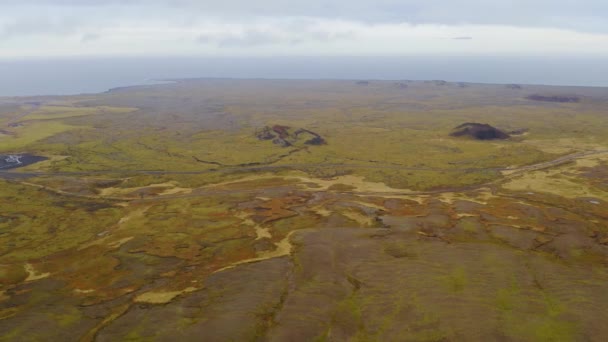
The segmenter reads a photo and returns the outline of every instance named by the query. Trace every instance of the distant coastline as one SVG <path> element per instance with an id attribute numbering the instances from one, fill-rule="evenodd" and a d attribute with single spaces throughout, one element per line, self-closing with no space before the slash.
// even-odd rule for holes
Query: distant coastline
<path id="1" fill-rule="evenodd" d="M 522 84 L 568 86 L 608 87 L 608 66 L 602 58 L 480 57 L 318 57 L 231 58 L 93 58 L 0 60 L 0 97 L 69 95 L 101 93 L 113 89 L 134 86 L 160 84 L 181 79 L 204 78 L 251 79 L 274 79 L 399 80 L 403 79 L 418 80 L 445 80 L 451 82 L 498 84 Z"/>

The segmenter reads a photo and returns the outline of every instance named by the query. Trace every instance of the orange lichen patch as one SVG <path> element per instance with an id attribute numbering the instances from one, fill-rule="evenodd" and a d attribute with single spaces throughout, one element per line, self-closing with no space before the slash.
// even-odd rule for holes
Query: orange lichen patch
<path id="1" fill-rule="evenodd" d="M 93 246 L 77 253 L 66 253 L 58 255 L 48 260 L 45 265 L 48 270 L 52 272 L 55 278 L 65 281 L 70 289 L 81 295 L 86 295 L 88 304 L 109 300 L 134 291 L 145 283 L 145 279 L 131 279 L 128 284 L 120 285 L 122 280 L 130 279 L 131 274 L 129 270 L 125 270 L 118 268 L 121 264 L 118 259 L 105 253 L 107 251 L 104 246 Z M 83 291 L 95 290 L 92 292 L 83 292 Z"/>
<path id="2" fill-rule="evenodd" d="M 428 207 L 425 203 L 423 204 L 407 200 L 391 198 L 384 201 L 383 206 L 386 211 L 391 215 L 396 216 L 424 216 L 428 215 Z"/>
<path id="3" fill-rule="evenodd" d="M 161 291 L 153 291 L 144 293 L 134 298 L 134 302 L 138 303 L 159 304 L 164 304 L 168 303 L 178 296 L 196 291 L 199 288 L 192 287 L 188 287 L 184 289 L 179 291 L 169 291 L 165 292 Z"/>
<path id="4" fill-rule="evenodd" d="M 249 218 L 249 214 L 245 212 L 239 212 L 233 215 L 238 218 L 243 220 L 242 223 L 243 224 L 248 226 L 252 226 L 255 230 L 256 236 L 256 240 L 259 240 L 265 238 L 272 238 L 272 234 L 270 232 L 269 228 L 265 227 L 263 227 L 257 224 L 252 220 Z"/>
<path id="5" fill-rule="evenodd" d="M 269 259 L 274 258 L 290 255 L 292 251 L 293 246 L 290 240 L 292 236 L 296 231 L 291 231 L 287 236 L 275 244 L 275 249 L 271 251 L 262 252 L 257 255 L 257 257 L 245 259 L 240 260 L 231 264 L 218 269 L 213 272 L 214 273 L 220 272 L 229 269 L 233 268 L 239 265 L 248 263 L 257 262 Z"/>
<path id="6" fill-rule="evenodd" d="M 281 219 L 298 215 L 297 212 L 288 209 L 291 207 L 304 204 L 305 202 L 305 198 L 294 196 L 287 196 L 289 197 L 278 198 L 274 198 L 259 205 L 251 209 L 248 213 L 252 220 L 261 223 L 267 223 Z"/>
<path id="7" fill-rule="evenodd" d="M 200 255 L 200 246 L 190 239 L 176 239 L 169 236 L 164 236 L 162 237 L 157 237 L 135 250 L 130 250 L 131 253 L 137 253 L 142 252 L 150 255 L 162 257 L 175 257 L 186 260 L 196 260 Z"/>

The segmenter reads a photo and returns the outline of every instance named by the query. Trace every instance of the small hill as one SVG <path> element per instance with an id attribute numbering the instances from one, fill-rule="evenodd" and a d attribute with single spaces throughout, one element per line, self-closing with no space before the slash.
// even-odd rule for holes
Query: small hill
<path id="1" fill-rule="evenodd" d="M 477 140 L 486 140 L 507 139 L 511 137 L 508 134 L 488 124 L 474 123 L 464 123 L 454 128 L 454 129 L 450 135 L 454 137 L 469 137 L 473 138 Z"/>
<path id="2" fill-rule="evenodd" d="M 326 140 L 320 135 L 312 131 L 302 128 L 294 129 L 288 126 L 278 125 L 266 126 L 255 133 L 256 137 L 260 140 L 270 140 L 275 144 L 284 147 L 299 145 L 322 145 L 326 144 Z"/>

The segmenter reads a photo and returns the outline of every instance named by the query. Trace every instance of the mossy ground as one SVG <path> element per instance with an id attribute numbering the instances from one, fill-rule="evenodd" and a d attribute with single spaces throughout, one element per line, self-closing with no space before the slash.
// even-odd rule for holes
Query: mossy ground
<path id="1" fill-rule="evenodd" d="M 39 105 L 17 103 L 0 116 L 2 153 L 29 153 L 51 157 L 48 161 L 12 171 L 0 187 L 0 340 L 148 340 L 176 338 L 187 340 L 299 340 L 404 341 L 485 340 L 547 341 L 592 340 L 606 336 L 608 232 L 608 155 L 608 122 L 598 89 L 576 89 L 589 99 L 577 104 L 534 103 L 525 99 L 525 93 L 494 85 L 454 86 L 412 81 L 406 90 L 387 82 L 373 82 L 365 88 L 346 81 L 263 81 L 209 80 L 54 99 Z M 273 124 L 307 128 L 322 135 L 327 145 L 284 148 L 255 138 L 254 129 Z M 507 141 L 486 142 L 448 137 L 452 128 L 464 122 L 484 122 L 508 130 L 528 128 L 528 134 Z M 555 165 L 542 163 L 579 152 L 599 152 Z M 530 87 L 531 94 L 554 88 Z M 543 169 L 525 169 L 537 163 Z"/>

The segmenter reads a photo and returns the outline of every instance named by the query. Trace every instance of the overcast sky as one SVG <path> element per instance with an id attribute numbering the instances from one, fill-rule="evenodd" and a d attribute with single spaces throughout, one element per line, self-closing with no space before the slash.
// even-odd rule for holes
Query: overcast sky
<path id="1" fill-rule="evenodd" d="M 608 56 L 608 0 L 335 0 L 331 1 L 311 0 L 298 1 L 282 0 L 10 0 L 0 0 L 0 58 L 64 56 L 131 56 L 135 55 L 164 56 L 473 56 L 543 56 L 547 55 L 590 56 Z"/>

